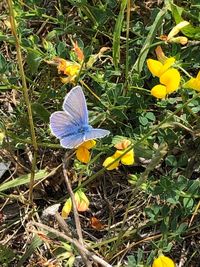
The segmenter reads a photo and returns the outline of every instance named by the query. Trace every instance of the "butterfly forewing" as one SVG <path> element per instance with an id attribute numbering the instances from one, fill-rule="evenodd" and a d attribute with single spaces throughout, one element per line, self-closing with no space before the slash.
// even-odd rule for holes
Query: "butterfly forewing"
<path id="1" fill-rule="evenodd" d="M 83 93 L 82 89 L 80 86 L 76 86 L 67 94 L 64 101 L 63 106 L 64 111 L 71 115 L 71 116 L 75 122 L 81 126 L 83 125 L 87 125 L 88 123 L 88 112 L 85 97 Z"/>

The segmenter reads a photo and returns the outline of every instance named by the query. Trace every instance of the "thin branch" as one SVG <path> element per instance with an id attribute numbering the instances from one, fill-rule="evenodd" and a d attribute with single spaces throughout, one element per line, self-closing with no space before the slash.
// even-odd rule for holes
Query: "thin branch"
<path id="1" fill-rule="evenodd" d="M 39 223 L 31 221 L 31 222 L 28 223 L 27 226 L 28 227 L 34 226 L 42 228 L 49 232 L 53 233 L 57 236 L 62 238 L 71 243 L 79 250 L 81 250 L 90 258 L 95 262 L 99 264 L 104 267 L 112 267 L 112 265 L 111 265 L 98 256 L 96 255 L 92 252 L 88 251 L 85 247 L 81 245 L 79 241 L 73 238 L 73 239 L 65 234 L 62 233 L 52 228 L 41 223 Z M 29 228 L 28 230 L 31 232 L 31 231 Z"/>
<path id="2" fill-rule="evenodd" d="M 63 172 L 64 176 L 68 191 L 72 201 L 73 211 L 75 222 L 77 233 L 77 234 L 79 238 L 79 241 L 83 246 L 84 244 L 82 232 L 79 216 L 77 209 L 75 198 L 71 185 L 70 181 L 68 177 L 65 161 L 67 164 L 66 160 L 66 156 L 64 159 L 63 168 Z"/>
<path id="3" fill-rule="evenodd" d="M 26 77 L 24 71 L 23 65 L 22 56 L 20 45 L 20 41 L 17 32 L 14 13 L 12 0 L 7 0 L 7 1 L 9 8 L 10 18 L 11 28 L 15 42 L 16 49 L 17 53 L 17 59 L 19 67 L 19 72 L 21 77 L 22 83 L 22 88 L 25 102 L 27 109 L 29 122 L 31 135 L 32 142 L 34 150 L 32 164 L 31 173 L 30 184 L 29 199 L 32 203 L 33 201 L 33 189 L 35 173 L 35 169 L 37 153 L 38 148 L 37 143 L 32 114 L 31 105 L 29 98 L 27 85 L 26 81 Z"/>
<path id="4" fill-rule="evenodd" d="M 55 215 L 56 220 L 57 220 L 59 225 L 70 238 L 73 238 L 73 236 L 67 224 L 63 218 L 62 218 L 58 212 L 56 212 Z M 80 254 L 84 262 L 87 267 L 92 267 L 92 265 L 89 259 L 88 258 L 87 254 L 86 256 L 85 253 L 81 250 L 79 250 L 79 254 Z"/>

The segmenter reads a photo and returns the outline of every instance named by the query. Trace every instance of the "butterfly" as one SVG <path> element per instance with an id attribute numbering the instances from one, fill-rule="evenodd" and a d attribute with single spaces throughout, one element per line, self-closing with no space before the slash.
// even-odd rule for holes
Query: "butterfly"
<path id="1" fill-rule="evenodd" d="M 81 86 L 77 86 L 73 88 L 66 96 L 63 103 L 63 111 L 57 111 L 53 113 L 50 117 L 50 128 L 53 135 L 60 139 L 60 143 L 62 147 L 70 149 L 75 148 L 82 144 L 82 143 L 86 141 L 91 140 L 98 138 L 102 138 L 110 134 L 109 130 L 100 129 L 96 129 L 89 125 L 88 118 L 88 112 L 85 97 L 83 92 Z"/>

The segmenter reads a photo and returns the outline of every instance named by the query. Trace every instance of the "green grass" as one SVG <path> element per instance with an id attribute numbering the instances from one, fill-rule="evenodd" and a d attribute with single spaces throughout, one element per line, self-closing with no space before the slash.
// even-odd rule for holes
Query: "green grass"
<path id="1" fill-rule="evenodd" d="M 1 106 L 0 127 L 0 160 L 1 164 L 0 181 L 1 208 L 0 212 L 1 228 L 0 266 L 40 266 L 52 262 L 53 266 L 76 266 L 80 254 L 84 266 L 90 266 L 87 258 L 90 253 L 93 262 L 103 260 L 102 266 L 151 267 L 154 259 L 161 253 L 173 259 L 177 265 L 187 267 L 197 266 L 200 255 L 198 241 L 199 225 L 200 173 L 199 162 L 200 158 L 199 127 L 200 98 L 197 90 L 188 89 L 183 86 L 191 76 L 195 78 L 200 68 L 199 39 L 199 2 L 194 0 L 186 1 L 128 1 L 70 0 L 66 1 L 18 0 L 4 2 L 0 19 L 0 102 Z M 61 109 L 65 95 L 77 84 L 82 86 L 87 102 L 90 123 L 93 127 L 107 129 L 112 133 L 105 138 L 97 140 L 96 146 L 90 150 L 92 158 L 87 165 L 78 161 L 74 152 L 61 147 L 58 139 L 52 135 L 49 126 L 49 118 L 52 113 Z M 160 45 L 165 55 L 176 59 L 175 66 L 181 74 L 181 82 L 178 90 L 162 99 L 157 99 L 151 95 L 151 88 L 159 83 L 159 78 L 152 75 L 148 69 L 145 61 L 149 58 L 156 59 L 155 48 Z M 66 184 L 62 168 L 63 159 L 67 170 L 67 175 L 74 193 L 81 188 L 90 201 L 89 210 L 79 213 L 80 226 L 77 220 L 76 211 L 72 211 L 64 222 L 58 215 L 47 215 L 49 206 L 61 204 L 59 211 L 70 196 Z M 110 171 L 103 167 L 104 160 L 115 153 L 115 145 L 124 139 L 129 139 L 132 143 L 128 150 L 134 149 L 135 163 L 131 165 L 120 164 L 118 168 Z M 61 80 L 65 75 L 57 70 L 55 57 L 80 63 L 80 70 L 72 83 L 63 84 Z M 174 26 L 185 19 L 191 24 L 182 29 L 176 36 L 186 36 L 190 40 L 184 45 L 173 42 L 164 42 L 158 37 L 168 34 Z M 76 40 L 85 57 L 83 62 L 78 61 L 73 45 Z M 95 227 L 91 222 L 93 217 L 99 220 L 99 226 Z M 81 244 L 70 242 L 71 235 L 79 240 Z M 84 247 L 82 256 L 79 245 Z"/>

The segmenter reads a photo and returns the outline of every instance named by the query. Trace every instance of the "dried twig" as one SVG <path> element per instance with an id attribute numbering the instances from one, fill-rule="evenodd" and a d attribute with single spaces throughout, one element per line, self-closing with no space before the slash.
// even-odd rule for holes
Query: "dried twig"
<path id="1" fill-rule="evenodd" d="M 84 244 L 82 232 L 79 216 L 77 209 L 74 195 L 69 178 L 68 177 L 67 170 L 66 166 L 68 165 L 64 163 L 68 162 L 67 161 L 66 156 L 63 163 L 63 172 L 64 176 L 68 191 L 70 195 L 72 201 L 73 211 L 75 221 L 76 229 L 80 244 L 83 246 L 84 246 Z M 85 254 L 81 249 L 79 252 L 82 257 L 82 258 L 84 262 L 87 267 L 92 267 L 92 266 L 91 262 L 90 262 Z M 57 220 L 63 225 L 65 225 L 65 223 L 61 216 L 59 218 L 59 214 L 57 214 Z"/>
<path id="2" fill-rule="evenodd" d="M 188 226 L 189 228 L 191 226 L 195 216 L 196 216 L 197 213 L 200 206 L 200 201 L 199 201 L 193 213 Z"/>
<path id="3" fill-rule="evenodd" d="M 60 226 L 70 238 L 74 238 L 73 237 L 70 231 L 68 226 L 65 221 L 60 215 L 57 211 L 55 214 L 55 218 L 56 218 Z M 80 254 L 84 262 L 87 267 L 92 267 L 92 265 L 88 258 L 83 251 L 78 249 L 79 250 L 79 254 Z M 83 244 L 82 244 L 83 246 L 85 245 Z"/>
<path id="4" fill-rule="evenodd" d="M 68 191 L 70 195 L 72 201 L 73 211 L 75 222 L 77 233 L 77 234 L 79 238 L 79 242 L 83 245 L 84 245 L 83 237 L 81 227 L 79 216 L 77 209 L 77 208 L 74 195 L 69 178 L 68 177 L 68 176 L 65 163 L 65 159 L 64 158 L 63 168 L 63 172 L 64 176 Z"/>
<path id="5" fill-rule="evenodd" d="M 86 255 L 90 258 L 95 262 L 99 264 L 104 267 L 112 267 L 112 265 L 111 265 L 98 256 L 96 255 L 92 252 L 88 251 L 88 249 L 83 246 L 82 245 L 78 240 L 73 238 L 73 239 L 67 235 L 60 232 L 48 226 L 41 223 L 39 223 L 31 221 L 27 225 L 29 229 L 27 230 L 31 231 L 29 227 L 34 226 L 42 228 L 49 232 L 53 233 L 57 236 L 62 238 L 71 243 L 80 251 L 80 250 L 86 254 L 84 255 Z"/>

